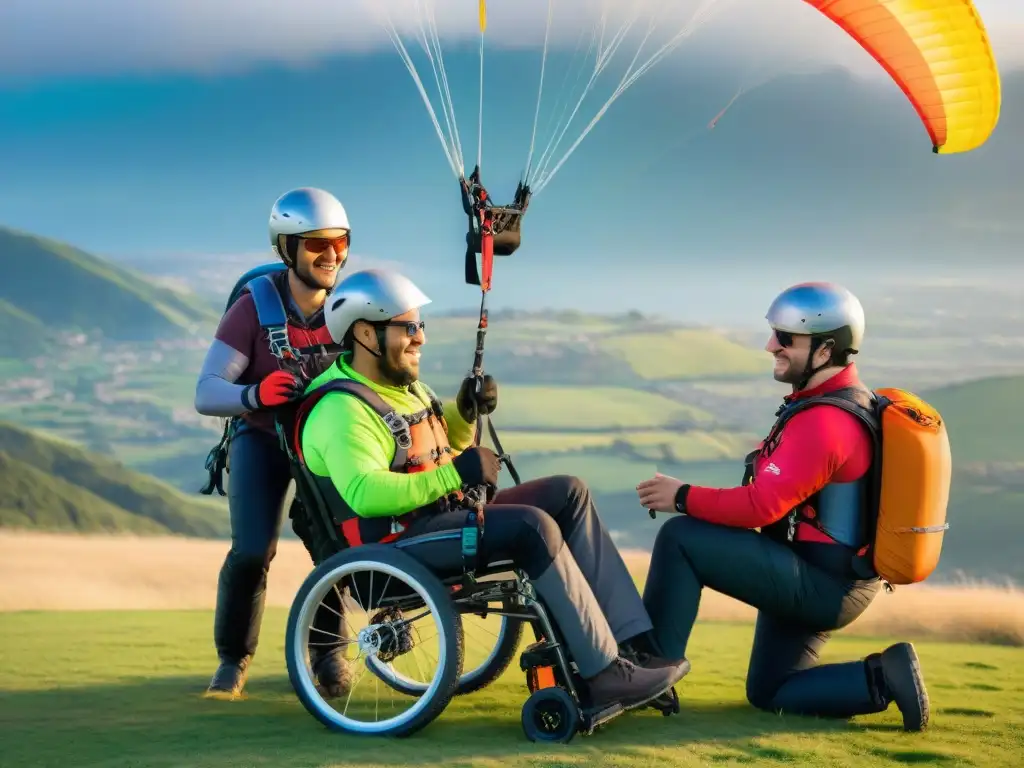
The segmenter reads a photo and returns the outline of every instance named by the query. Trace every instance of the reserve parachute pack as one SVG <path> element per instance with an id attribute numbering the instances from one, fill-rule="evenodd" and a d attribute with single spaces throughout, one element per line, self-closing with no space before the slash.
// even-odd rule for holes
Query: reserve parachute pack
<path id="1" fill-rule="evenodd" d="M 938 565 L 945 532 L 948 528 L 947 513 L 952 471 L 950 444 L 945 424 L 937 409 L 915 394 L 899 388 L 875 389 L 870 407 L 864 404 L 864 392 L 853 389 L 840 390 L 799 401 L 785 411 L 782 422 L 805 408 L 825 404 L 841 408 L 856 416 L 869 428 L 874 440 L 874 454 L 866 520 L 867 543 L 858 551 L 854 564 L 855 571 L 864 578 L 879 577 L 890 585 L 906 585 L 922 582 L 930 576 Z"/>

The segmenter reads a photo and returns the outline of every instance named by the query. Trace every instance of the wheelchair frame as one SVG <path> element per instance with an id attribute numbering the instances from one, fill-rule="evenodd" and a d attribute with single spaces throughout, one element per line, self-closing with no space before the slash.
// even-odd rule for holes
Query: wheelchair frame
<path id="1" fill-rule="evenodd" d="M 349 548 L 306 465 L 297 456 L 290 439 L 289 419 L 281 414 L 276 421 L 278 435 L 289 462 L 296 485 L 295 497 L 310 528 L 307 535 L 316 565 L 299 592 L 289 612 L 286 651 L 290 682 L 306 709 L 332 731 L 354 732 L 324 716 L 299 678 L 295 645 L 302 594 L 307 594 L 347 560 L 375 562 L 374 553 L 384 560 L 395 559 L 385 552 L 397 552 L 409 558 L 406 564 L 410 571 L 422 571 L 414 577 L 430 591 L 447 596 L 456 619 L 459 649 L 454 682 L 448 691 L 436 691 L 433 695 L 443 697 L 429 717 L 383 735 L 406 737 L 420 730 L 443 712 L 452 696 L 477 691 L 502 675 L 520 647 L 524 621 L 532 627 L 535 641 L 520 653 L 520 668 L 525 674 L 529 696 L 521 711 L 521 725 L 529 741 L 569 743 L 577 733 L 592 734 L 599 726 L 628 710 L 619 703 L 597 708 L 589 706 L 575 681 L 579 679 L 557 630 L 527 576 L 507 561 L 464 567 L 461 574 L 443 575 L 433 572 L 411 554 L 416 544 L 428 541 L 462 539 L 463 529 L 422 534 L 384 544 L 374 543 Z M 479 673 L 484 682 L 463 681 L 461 614 L 501 615 L 514 640 L 510 648 L 505 634 L 498 638 L 494 669 Z M 674 687 L 657 699 L 642 705 L 658 709 L 665 717 L 680 710 Z M 512 571 L 513 578 L 487 581 L 481 579 Z M 501 601 L 502 609 L 491 608 L 491 603 Z"/>

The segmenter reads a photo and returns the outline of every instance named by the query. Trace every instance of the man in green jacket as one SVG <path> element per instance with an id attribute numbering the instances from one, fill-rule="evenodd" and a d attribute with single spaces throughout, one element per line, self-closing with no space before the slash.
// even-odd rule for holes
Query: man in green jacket
<path id="1" fill-rule="evenodd" d="M 487 485 L 489 498 L 497 487 L 500 461 L 491 449 L 472 445 L 475 418 L 497 407 L 497 385 L 487 376 L 480 394 L 469 376 L 454 401 L 446 409 L 419 379 L 420 353 L 426 339 L 419 309 L 430 300 L 404 276 L 389 271 L 369 270 L 353 274 L 337 286 L 324 310 L 331 336 L 344 350 L 333 365 L 310 383 L 306 396 L 319 397 L 309 412 L 300 441 L 304 460 L 330 501 L 349 545 L 387 541 L 445 530 L 461 530 L 467 510 L 457 502 L 464 489 Z M 574 476 L 545 477 L 497 492 L 485 506 L 486 521 L 479 554 L 483 561 L 512 560 L 530 579 L 559 630 L 596 707 L 619 701 L 626 709 L 640 706 L 668 690 L 687 672 L 688 662 L 635 656 L 628 641 L 647 632 L 652 625 L 628 570 L 598 515 L 586 485 Z M 462 564 L 461 541 L 446 538 L 416 545 L 411 552 L 435 571 L 458 571 Z M 337 379 L 360 383 L 379 398 L 377 410 L 362 399 L 343 393 L 309 394 Z M 396 435 L 403 418 L 410 438 L 399 452 Z"/>

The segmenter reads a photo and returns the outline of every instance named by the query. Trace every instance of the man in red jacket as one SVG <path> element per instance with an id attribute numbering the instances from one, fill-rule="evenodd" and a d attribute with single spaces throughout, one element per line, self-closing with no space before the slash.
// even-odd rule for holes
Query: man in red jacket
<path id="1" fill-rule="evenodd" d="M 659 474 L 637 486 L 640 503 L 651 511 L 683 513 L 663 524 L 654 547 L 644 601 L 653 623 L 649 651 L 671 658 L 684 657 L 704 586 L 759 609 L 746 687 L 750 704 L 769 711 L 843 718 L 882 711 L 895 701 L 907 730 L 922 730 L 928 722 L 928 700 L 918 659 L 911 643 L 899 643 L 859 661 L 819 665 L 817 656 L 833 631 L 850 624 L 869 606 L 882 584 L 854 570 L 854 556 L 867 542 L 865 511 L 874 453 L 872 436 L 856 415 L 826 404 L 803 408 L 790 417 L 786 410 L 808 399 L 838 391 L 867 408 L 871 395 L 849 357 L 858 352 L 864 333 L 864 313 L 858 300 L 845 288 L 828 283 L 806 283 L 789 288 L 777 297 L 766 315 L 773 332 L 765 349 L 775 357 L 774 379 L 793 386 L 778 414 L 781 425 L 749 456 L 743 485 L 726 489 L 699 487 Z"/>

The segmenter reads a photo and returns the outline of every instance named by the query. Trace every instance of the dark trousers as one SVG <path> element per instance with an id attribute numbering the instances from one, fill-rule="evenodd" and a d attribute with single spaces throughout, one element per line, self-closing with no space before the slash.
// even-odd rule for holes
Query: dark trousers
<path id="1" fill-rule="evenodd" d="M 656 539 L 643 601 L 654 624 L 652 649 L 669 658 L 680 658 L 685 652 L 697 615 L 702 589 L 708 587 L 759 609 L 746 684 L 747 697 L 752 706 L 771 711 L 839 718 L 882 711 L 885 707 L 872 688 L 864 661 L 819 665 L 817 657 L 833 631 L 850 624 L 868 607 L 880 588 L 879 580 L 857 581 L 844 572 L 849 560 L 848 550 L 829 544 L 799 544 L 793 547 L 751 530 L 735 529 L 682 515 L 666 521 Z"/>
<path id="2" fill-rule="evenodd" d="M 284 514 L 284 504 L 291 478 L 287 456 L 280 449 L 276 435 L 242 424 L 229 444 L 229 476 L 228 495 L 231 530 L 231 545 L 220 571 L 214 627 L 215 646 L 221 661 L 235 661 L 255 654 L 265 605 L 267 580 L 270 564 L 275 556 Z M 314 625 L 339 635 L 340 618 L 330 610 L 341 611 L 340 601 L 334 595 L 323 601 L 332 605 L 320 609 Z"/>
<path id="3" fill-rule="evenodd" d="M 618 656 L 618 645 L 652 628 L 637 588 L 598 513 L 585 483 L 572 476 L 554 476 L 531 481 L 500 491 L 485 509 L 485 525 L 479 551 L 481 560 L 489 563 L 510 560 L 528 575 L 584 679 L 597 675 Z M 455 538 L 412 544 L 405 549 L 433 570 L 449 572 L 462 568 L 461 541 Z M 400 538 L 407 539 L 424 534 L 463 528 L 467 512 L 462 508 L 416 518 Z"/>

